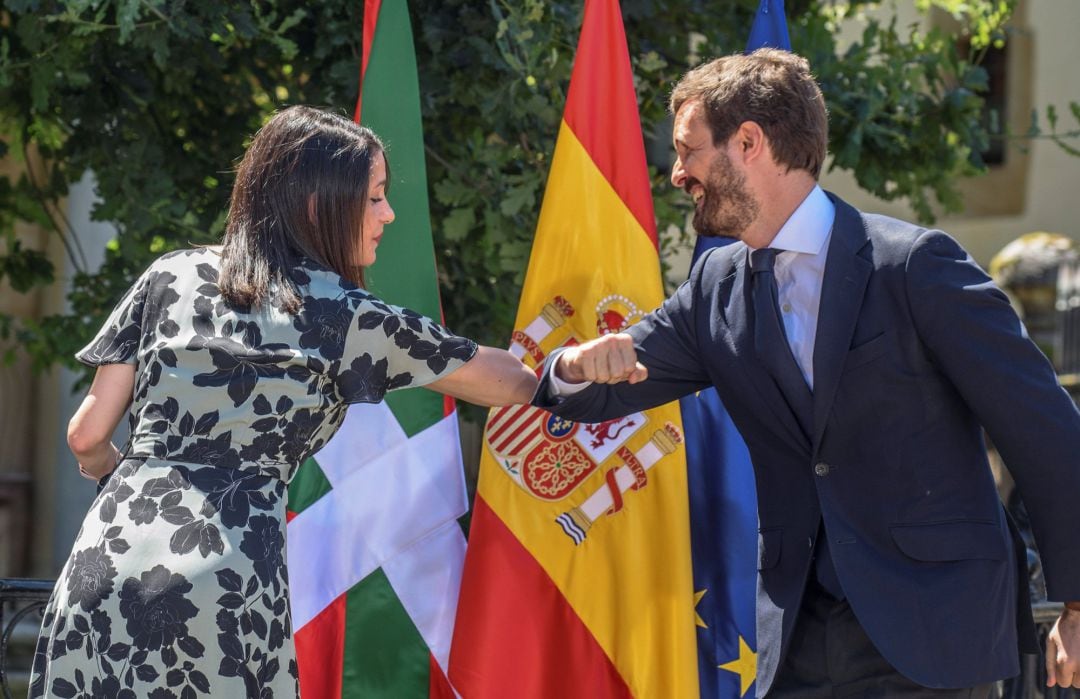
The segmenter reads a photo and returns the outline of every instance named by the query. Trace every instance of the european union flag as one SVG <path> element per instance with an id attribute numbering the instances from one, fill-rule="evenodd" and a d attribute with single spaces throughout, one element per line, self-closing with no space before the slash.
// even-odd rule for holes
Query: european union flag
<path id="1" fill-rule="evenodd" d="M 755 613 L 757 536 L 756 491 L 748 450 L 713 388 L 680 400 L 687 451 L 694 584 L 698 602 L 698 657 L 701 697 L 745 697 L 752 688 L 756 667 Z M 762 0 L 751 30 L 746 53 L 765 46 L 791 50 L 782 0 Z M 695 247 L 694 261 L 709 248 L 730 244 L 732 239 L 700 237 Z"/>
<path id="2" fill-rule="evenodd" d="M 745 52 L 749 53 L 757 49 L 766 47 L 782 49 L 790 51 L 791 47 L 786 21 L 784 4 L 783 0 L 761 0 L 758 12 L 753 23 L 746 47 Z"/>

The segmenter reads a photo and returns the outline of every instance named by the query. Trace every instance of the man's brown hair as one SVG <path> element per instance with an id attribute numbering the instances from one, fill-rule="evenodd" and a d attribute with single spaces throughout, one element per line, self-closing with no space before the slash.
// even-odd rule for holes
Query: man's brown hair
<path id="1" fill-rule="evenodd" d="M 826 155 L 828 143 L 828 123 L 824 99 L 805 59 L 787 51 L 764 48 L 747 55 L 737 54 L 716 59 L 691 70 L 676 84 L 669 102 L 670 113 L 675 114 L 685 103 L 694 100 L 702 101 L 715 145 L 725 144 L 743 122 L 753 121 L 763 129 L 776 161 L 789 169 L 803 169 L 818 178 Z"/>

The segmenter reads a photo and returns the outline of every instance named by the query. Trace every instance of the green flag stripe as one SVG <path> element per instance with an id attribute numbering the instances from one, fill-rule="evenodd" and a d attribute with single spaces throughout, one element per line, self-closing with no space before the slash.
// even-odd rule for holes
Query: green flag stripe
<path id="1" fill-rule="evenodd" d="M 428 427 L 434 424 L 443 417 L 443 401 L 441 396 L 422 388 L 399 391 L 387 395 L 385 400 L 407 436 L 411 437 Z"/>
<path id="2" fill-rule="evenodd" d="M 416 63 L 406 4 L 403 0 L 383 0 L 363 87 L 363 110 L 360 120 L 382 138 L 387 147 L 392 176 L 389 197 L 397 218 L 387 230 L 377 252 L 377 261 L 368 272 L 372 291 L 385 297 L 388 301 L 405 305 L 430 317 L 438 318 L 438 291 L 431 233 Z"/>
<path id="3" fill-rule="evenodd" d="M 377 569 L 347 593 L 342 699 L 397 699 L 428 696 L 430 683 L 430 654 L 425 642 L 398 598 L 382 569 Z"/>
<path id="4" fill-rule="evenodd" d="M 436 320 L 440 318 L 437 278 L 431 231 L 416 61 L 407 5 L 404 0 L 383 0 L 362 87 L 363 95 L 361 122 L 376 132 L 384 141 L 391 168 L 391 185 L 388 196 L 396 216 L 395 222 L 387 228 L 377 252 L 377 260 L 368 272 L 370 291 L 390 303 L 405 306 Z M 410 389 L 389 394 L 386 401 L 407 435 L 411 436 L 443 418 L 442 397 L 425 389 Z"/>
<path id="5" fill-rule="evenodd" d="M 315 459 L 309 457 L 299 468 L 288 488 L 288 509 L 295 513 L 300 513 L 332 489 L 331 485 Z"/>

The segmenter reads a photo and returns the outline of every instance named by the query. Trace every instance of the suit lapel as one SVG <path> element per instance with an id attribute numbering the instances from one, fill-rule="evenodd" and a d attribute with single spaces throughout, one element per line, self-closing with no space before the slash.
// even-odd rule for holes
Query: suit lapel
<path id="1" fill-rule="evenodd" d="M 721 298 L 726 300 L 726 319 L 733 338 L 736 356 L 742 358 L 742 375 L 748 379 L 757 395 L 772 413 L 780 431 L 786 434 L 798 447 L 809 451 L 810 445 L 808 437 L 802 429 L 775 382 L 758 358 L 754 348 L 752 319 L 750 273 L 745 246 L 740 245 L 740 249 L 735 253 L 733 274 L 721 281 Z"/>
<path id="2" fill-rule="evenodd" d="M 836 208 L 836 216 L 823 279 L 813 360 L 814 368 L 814 426 L 813 445 L 819 445 L 837 388 L 844 361 L 852 339 L 865 291 L 873 266 L 871 261 L 860 254 L 868 242 L 861 216 L 854 208 L 830 194 Z"/>

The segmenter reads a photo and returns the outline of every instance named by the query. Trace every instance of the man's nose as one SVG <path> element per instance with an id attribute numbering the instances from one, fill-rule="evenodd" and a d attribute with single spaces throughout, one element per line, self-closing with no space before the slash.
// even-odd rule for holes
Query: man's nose
<path id="1" fill-rule="evenodd" d="M 683 188 L 687 177 L 682 163 L 681 158 L 676 158 L 675 162 L 672 167 L 671 178 L 671 184 L 677 188 Z"/>

